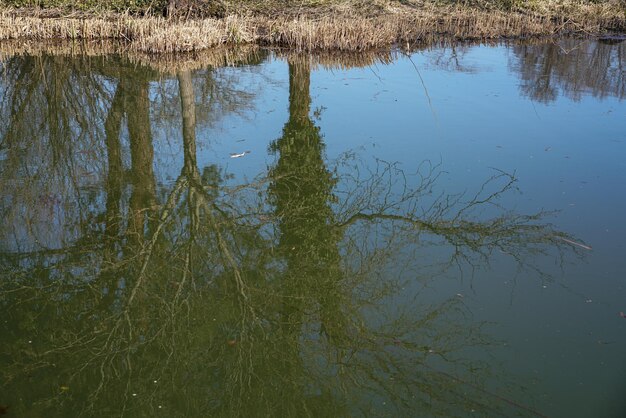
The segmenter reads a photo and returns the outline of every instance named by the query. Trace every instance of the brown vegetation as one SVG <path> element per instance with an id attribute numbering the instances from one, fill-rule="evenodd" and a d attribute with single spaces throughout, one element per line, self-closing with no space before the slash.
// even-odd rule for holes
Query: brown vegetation
<path id="1" fill-rule="evenodd" d="M 336 5 L 321 12 L 321 8 L 305 9 L 297 13 L 292 9 L 271 15 L 254 11 L 230 13 L 220 18 L 181 19 L 145 16 L 141 17 L 124 14 L 54 13 L 49 10 L 39 11 L 19 9 L 0 12 L 0 40 L 32 40 L 55 39 L 114 40 L 123 42 L 128 50 L 149 53 L 198 51 L 222 45 L 256 44 L 286 47 L 297 50 L 333 50 L 352 51 L 377 48 L 393 45 L 427 41 L 434 38 L 463 39 L 485 39 L 572 34 L 596 35 L 612 31 L 624 31 L 626 27 L 626 11 L 619 3 L 579 4 L 562 3 L 549 8 L 550 2 L 543 2 L 540 7 L 519 11 L 488 10 L 463 6 L 398 6 L 369 10 L 367 15 L 358 15 L 358 9 L 347 7 L 343 9 Z"/>
<path id="2" fill-rule="evenodd" d="M 4 57 L 23 56 L 99 57 L 104 59 L 109 56 L 123 56 L 132 63 L 156 71 L 162 75 L 175 75 L 182 71 L 191 71 L 213 67 L 236 66 L 253 62 L 259 62 L 267 57 L 263 49 L 254 44 L 231 47 L 222 46 L 188 53 L 164 54 L 152 54 L 139 51 L 129 51 L 123 44 L 113 41 L 86 41 L 82 42 L 62 41 L 55 42 L 45 41 L 30 41 L 22 42 L 13 40 L 0 43 L 0 62 Z M 305 54 L 286 49 L 274 49 L 272 56 L 279 59 L 290 61 L 306 59 L 311 69 L 319 67 L 330 69 L 345 69 L 391 63 L 399 54 L 388 49 L 382 49 L 352 52 L 318 51 L 314 54 Z"/>

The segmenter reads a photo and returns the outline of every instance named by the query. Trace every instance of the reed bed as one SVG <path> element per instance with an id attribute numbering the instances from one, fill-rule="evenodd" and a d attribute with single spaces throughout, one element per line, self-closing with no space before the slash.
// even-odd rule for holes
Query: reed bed
<path id="1" fill-rule="evenodd" d="M 257 61 L 267 56 L 258 45 L 252 44 L 233 47 L 225 46 L 194 52 L 166 54 L 154 54 L 128 50 L 123 44 L 115 41 L 20 41 L 12 41 L 0 42 L 0 63 L 7 57 L 22 56 L 55 56 L 100 58 L 105 59 L 111 56 L 122 56 L 134 64 L 150 68 L 163 75 L 175 75 L 181 71 L 191 71 L 211 67 L 230 67 Z M 389 49 L 373 50 L 354 52 L 318 51 L 313 54 L 297 52 L 292 50 L 279 48 L 272 50 L 270 57 L 291 62 L 306 60 L 310 68 L 341 69 L 360 68 L 376 65 L 386 65 L 392 63 L 401 52 Z"/>
<path id="2" fill-rule="evenodd" d="M 160 17 L 134 17 L 129 15 L 75 16 L 32 16 L 12 11 L 0 12 L 0 40 L 113 40 L 124 43 L 126 49 L 134 52 L 158 53 L 195 52 L 223 45 L 237 45 L 254 44 L 285 47 L 299 51 L 325 50 L 358 51 L 443 38 L 458 40 L 481 40 L 578 33 L 589 35 L 597 35 L 613 30 L 622 31 L 626 30 L 626 14 L 601 5 L 590 5 L 556 15 L 545 12 L 527 13 L 479 10 L 456 6 L 397 10 L 371 17 L 341 15 L 306 15 L 296 16 L 230 15 L 219 19 L 213 18 L 182 20 L 170 20 Z"/>
<path id="3" fill-rule="evenodd" d="M 20 56 L 54 56 L 77 57 L 100 58 L 105 59 L 112 56 L 121 56 L 128 60 L 135 65 L 147 67 L 163 75 L 175 75 L 181 71 L 191 71 L 211 67 L 226 67 L 235 66 L 259 60 L 262 55 L 259 45 L 252 44 L 235 46 L 221 46 L 194 52 L 166 54 L 156 54 L 130 50 L 126 45 L 115 40 L 93 41 L 73 41 L 69 40 L 55 41 L 41 41 L 37 40 L 23 41 L 11 40 L 0 42 L 0 62 L 9 57 Z"/>

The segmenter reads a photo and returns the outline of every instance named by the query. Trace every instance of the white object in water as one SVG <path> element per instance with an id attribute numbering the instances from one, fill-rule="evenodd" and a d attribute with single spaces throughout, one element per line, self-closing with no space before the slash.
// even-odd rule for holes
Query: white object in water
<path id="1" fill-rule="evenodd" d="M 249 151 L 245 151 L 241 153 L 232 153 L 230 154 L 230 158 L 239 158 L 244 156 L 249 153 L 251 152 Z"/>

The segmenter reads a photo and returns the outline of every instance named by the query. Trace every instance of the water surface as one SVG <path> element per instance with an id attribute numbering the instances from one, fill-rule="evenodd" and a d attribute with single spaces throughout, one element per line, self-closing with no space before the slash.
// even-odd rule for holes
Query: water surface
<path id="1" fill-rule="evenodd" d="M 626 414 L 626 342 L 625 225 L 626 143 L 626 43 L 562 40 L 501 45 L 457 45 L 386 54 L 308 56 L 257 50 L 232 52 L 211 61 L 157 63 L 119 55 L 4 54 L 0 69 L 0 212 L 0 404 L 10 417 L 60 416 L 509 416 L 617 417 Z"/>

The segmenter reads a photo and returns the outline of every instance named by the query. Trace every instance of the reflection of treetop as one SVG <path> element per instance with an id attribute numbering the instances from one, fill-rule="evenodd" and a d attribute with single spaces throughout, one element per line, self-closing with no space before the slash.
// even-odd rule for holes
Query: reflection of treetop
<path id="1" fill-rule="evenodd" d="M 389 162 L 368 162 L 349 154 L 332 163 L 325 158 L 323 138 L 310 117 L 310 66 L 306 59 L 291 59 L 289 65 L 290 97 L 289 116 L 282 133 L 270 146 L 276 157 L 275 165 L 252 182 L 226 187 L 223 170 L 212 164 L 199 168 L 196 151 L 197 107 L 202 105 L 202 79 L 182 70 L 167 88 L 176 87 L 184 162 L 178 177 L 167 185 L 156 181 L 151 111 L 154 106 L 149 72 L 126 70 L 83 79 L 69 69 L 60 90 L 52 71 L 46 79 L 28 83 L 23 77 L 36 77 L 34 60 L 25 60 L 11 77 L 23 87 L 3 97 L 2 110 L 10 122 L 1 135 L 8 154 L 0 174 L 3 187 L 2 211 L 0 304 L 8 315 L 0 328 L 3 338 L 0 393 L 23 402 L 14 409 L 48 416 L 77 414 L 152 416 L 161 407 L 181 416 L 263 415 L 294 416 L 345 415 L 378 409 L 384 399 L 400 414 L 421 409 L 433 414 L 458 415 L 470 408 L 499 413 L 512 405 L 434 366 L 431 359 L 453 366 L 457 373 L 475 373 L 482 366 L 463 357 L 465 347 L 490 344 L 480 325 L 470 322 L 459 299 L 434 300 L 421 296 L 415 285 L 430 280 L 443 266 L 483 265 L 495 249 L 512 256 L 520 266 L 532 265 L 535 253 L 570 248 L 567 236 L 543 221 L 543 214 L 523 215 L 508 212 L 497 205 L 499 197 L 514 188 L 514 177 L 498 171 L 470 196 L 437 193 L 438 167 L 426 162 L 415 175 L 408 175 Z M 444 243 L 437 270 L 420 262 L 419 253 Z M 127 125 L 131 167 L 125 171 L 121 151 L 121 132 Z M 29 126 L 22 118 L 38 112 L 42 116 Z M 476 215 L 487 208 L 492 217 L 485 219 Z M 163 111 L 176 114 L 163 100 Z M 85 92 L 77 81 L 91 83 Z M 54 162 L 40 161 L 53 154 Z M 34 344 L 24 345 L 25 334 Z"/>
<path id="2" fill-rule="evenodd" d="M 611 96 L 621 99 L 626 98 L 626 42 L 612 43 L 608 42 L 586 41 L 575 39 L 564 39 L 551 42 L 525 45 L 521 44 L 512 46 L 517 62 L 513 65 L 520 74 L 522 91 L 532 99 L 542 102 L 548 102 L 556 100 L 560 89 L 562 93 L 575 100 L 579 100 L 584 93 L 589 93 L 596 97 L 602 98 Z"/>

